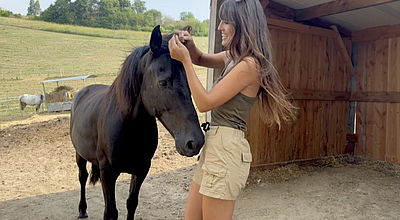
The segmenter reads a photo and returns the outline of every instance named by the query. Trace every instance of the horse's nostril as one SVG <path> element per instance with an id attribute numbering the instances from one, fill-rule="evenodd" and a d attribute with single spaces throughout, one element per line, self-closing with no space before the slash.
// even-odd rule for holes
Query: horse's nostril
<path id="1" fill-rule="evenodd" d="M 188 149 L 192 150 L 193 148 L 193 141 L 188 141 L 187 145 Z"/>

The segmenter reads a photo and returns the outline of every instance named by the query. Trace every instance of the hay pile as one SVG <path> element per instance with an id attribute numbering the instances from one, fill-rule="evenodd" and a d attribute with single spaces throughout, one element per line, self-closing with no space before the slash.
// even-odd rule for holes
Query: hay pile
<path id="1" fill-rule="evenodd" d="M 47 103 L 53 103 L 60 102 L 71 101 L 72 100 L 75 93 L 76 93 L 72 87 L 66 86 L 60 86 L 56 88 L 51 92 L 50 93 L 46 93 L 46 97 Z"/>

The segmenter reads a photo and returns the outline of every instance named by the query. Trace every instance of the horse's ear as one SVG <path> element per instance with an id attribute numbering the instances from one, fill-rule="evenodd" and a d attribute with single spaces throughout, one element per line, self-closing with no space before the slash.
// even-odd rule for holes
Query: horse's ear
<path id="1" fill-rule="evenodd" d="M 151 52 L 152 50 L 153 54 L 158 54 L 160 52 L 162 41 L 162 37 L 160 29 L 160 25 L 157 25 L 153 30 L 151 35 L 150 44 Z"/>

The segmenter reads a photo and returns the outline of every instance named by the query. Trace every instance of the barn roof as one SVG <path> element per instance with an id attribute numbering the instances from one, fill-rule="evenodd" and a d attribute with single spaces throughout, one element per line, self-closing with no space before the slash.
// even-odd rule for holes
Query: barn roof
<path id="1" fill-rule="evenodd" d="M 80 80 L 84 80 L 88 78 L 94 78 L 98 76 L 95 75 L 83 75 L 85 76 L 80 76 L 64 78 L 49 80 L 42 81 L 39 83 L 45 84 L 43 83 L 58 82 L 67 81 Z"/>
<path id="2" fill-rule="evenodd" d="M 392 25 L 396 25 L 400 24 L 400 0 L 270 0 L 268 6 L 270 13 L 278 13 L 279 16 L 288 18 L 295 21 L 309 24 L 325 26 L 336 25 L 349 32 L 352 32 L 375 27 Z M 268 0 L 262 0 L 260 1 L 268 2 Z"/>

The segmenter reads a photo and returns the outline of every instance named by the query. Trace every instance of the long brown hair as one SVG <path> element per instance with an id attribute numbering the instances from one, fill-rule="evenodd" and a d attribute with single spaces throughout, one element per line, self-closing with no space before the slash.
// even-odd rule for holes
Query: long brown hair
<path id="1" fill-rule="evenodd" d="M 234 26 L 235 34 L 227 48 L 229 51 L 229 55 L 236 64 L 241 61 L 246 57 L 254 57 L 258 65 L 260 74 L 259 81 L 261 88 L 261 92 L 258 96 L 258 100 L 260 115 L 264 122 L 270 125 L 276 122 L 280 128 L 281 120 L 286 121 L 290 121 L 295 119 L 296 108 L 288 99 L 286 90 L 280 80 L 279 75 L 272 63 L 272 57 L 270 37 L 267 26 L 266 18 L 259 0 L 227 0 L 222 4 L 219 12 L 219 16 L 221 20 Z"/>

